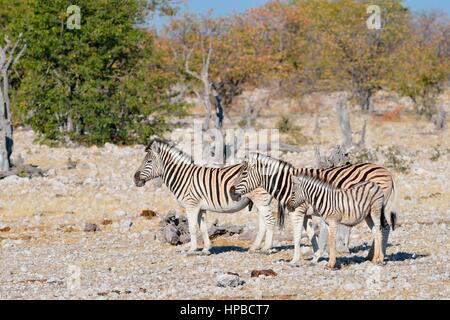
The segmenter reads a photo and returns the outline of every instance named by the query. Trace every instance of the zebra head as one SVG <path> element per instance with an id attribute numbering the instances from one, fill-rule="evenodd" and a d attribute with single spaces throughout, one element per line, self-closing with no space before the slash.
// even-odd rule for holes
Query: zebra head
<path id="1" fill-rule="evenodd" d="M 145 150 L 147 153 L 142 162 L 140 166 L 134 175 L 134 181 L 136 186 L 140 187 L 144 186 L 146 182 L 153 179 L 161 176 L 163 171 L 162 168 L 161 158 L 159 154 L 160 148 L 160 143 L 157 141 L 152 141 L 149 145 Z"/>
<path id="2" fill-rule="evenodd" d="M 287 198 L 286 207 L 289 212 L 290 212 L 294 211 L 298 206 L 306 200 L 305 197 L 303 190 L 302 184 L 305 178 L 304 177 L 291 175 L 292 183 L 292 192 L 288 199 Z"/>
<path id="3" fill-rule="evenodd" d="M 242 165 L 237 178 L 230 190 L 231 198 L 235 201 L 239 201 L 242 196 L 252 191 L 260 186 L 261 182 L 261 175 L 257 168 L 257 163 L 250 161 L 251 162 L 245 161 L 242 164 Z"/>

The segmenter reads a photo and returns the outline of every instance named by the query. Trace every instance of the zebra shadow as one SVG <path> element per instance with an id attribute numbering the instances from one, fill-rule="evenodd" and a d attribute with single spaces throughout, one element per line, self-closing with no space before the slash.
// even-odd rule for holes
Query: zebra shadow
<path id="1" fill-rule="evenodd" d="M 423 258 L 428 257 L 431 255 L 426 253 L 424 254 L 413 253 L 401 252 L 395 252 L 397 253 L 390 254 L 385 256 L 385 261 L 399 261 L 414 260 Z"/>
<path id="2" fill-rule="evenodd" d="M 385 256 L 384 263 L 393 262 L 399 262 L 409 260 L 414 260 L 424 258 L 429 256 L 429 254 L 408 253 L 406 252 L 397 252 L 395 253 L 389 254 Z M 359 264 L 367 262 L 371 262 L 364 256 L 355 256 L 357 255 L 349 257 L 343 256 L 337 258 L 337 266 Z M 324 260 L 329 258 L 320 258 L 319 261 Z"/>
<path id="3" fill-rule="evenodd" d="M 225 253 L 230 252 L 247 252 L 248 250 L 247 248 L 243 248 L 238 246 L 228 245 L 230 246 L 217 246 L 210 248 L 210 253 L 213 255 Z"/>
<path id="4" fill-rule="evenodd" d="M 370 250 L 371 246 L 371 244 L 364 242 L 363 244 L 349 248 L 350 253 L 354 254 L 358 253 L 362 251 L 366 251 Z M 391 244 L 387 244 L 387 248 L 392 247 L 394 246 Z"/>

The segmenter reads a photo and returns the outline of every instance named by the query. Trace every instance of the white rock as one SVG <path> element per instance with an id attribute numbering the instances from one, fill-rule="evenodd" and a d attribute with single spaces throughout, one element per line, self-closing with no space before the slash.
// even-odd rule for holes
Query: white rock
<path id="1" fill-rule="evenodd" d="M 242 281 L 238 275 L 228 274 L 229 273 L 220 275 L 216 278 L 217 282 L 217 286 L 222 287 L 237 287 L 244 284 L 245 283 L 243 280 Z"/>

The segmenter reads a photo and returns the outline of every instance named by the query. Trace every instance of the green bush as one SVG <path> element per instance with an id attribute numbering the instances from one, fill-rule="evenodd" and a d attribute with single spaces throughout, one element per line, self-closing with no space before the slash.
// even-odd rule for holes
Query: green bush
<path id="1" fill-rule="evenodd" d="M 28 47 L 19 67 L 23 75 L 22 81 L 16 92 L 15 116 L 30 125 L 46 139 L 63 140 L 68 137 L 74 141 L 87 144 L 102 144 L 106 142 L 125 144 L 136 142 L 145 143 L 150 135 L 162 133 L 170 128 L 167 119 L 171 116 L 184 116 L 186 105 L 179 103 L 169 103 L 168 94 L 170 88 L 175 82 L 177 77 L 165 68 L 164 55 L 154 46 L 154 35 L 135 26 L 142 21 L 146 13 L 146 2 L 137 0 L 127 1 L 122 0 L 106 1 L 79 0 L 73 3 L 81 7 L 81 28 L 71 30 L 66 27 L 67 16 L 66 10 L 72 1 L 60 0 L 49 1 L 39 0 L 28 0 L 29 9 L 24 13 L 18 11 L 16 19 L 8 19 L 15 25 L 8 27 L 18 32 L 23 31 Z"/>

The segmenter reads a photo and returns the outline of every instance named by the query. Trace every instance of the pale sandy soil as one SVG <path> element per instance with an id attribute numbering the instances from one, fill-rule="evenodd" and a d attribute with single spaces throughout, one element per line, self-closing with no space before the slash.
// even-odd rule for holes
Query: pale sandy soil
<path id="1" fill-rule="evenodd" d="M 180 252 L 180 248 L 160 243 L 157 238 L 159 218 L 171 209 L 184 214 L 166 187 L 151 183 L 142 188 L 134 187 L 132 176 L 144 155 L 143 146 L 123 147 L 108 145 L 103 147 L 51 148 L 33 143 L 34 132 L 20 129 L 15 133 L 17 156 L 48 171 L 48 176 L 34 179 L 11 177 L 0 180 L 0 280 L 0 299 L 26 298 L 163 299 L 169 298 L 200 299 L 242 298 L 247 299 L 275 298 L 298 299 L 311 298 L 450 299 L 449 236 L 450 211 L 449 207 L 450 191 L 450 145 L 448 129 L 437 133 L 429 122 L 406 115 L 396 122 L 381 122 L 352 111 L 352 126 L 356 132 L 366 118 L 368 122 L 367 145 L 372 148 L 380 145 L 381 151 L 396 144 L 405 159 L 411 162 L 409 173 L 395 172 L 400 190 L 398 210 L 401 226 L 391 234 L 387 263 L 383 266 L 374 266 L 362 258 L 367 254 L 370 235 L 365 225 L 357 226 L 352 233 L 352 253 L 338 260 L 342 268 L 335 271 L 324 270 L 324 260 L 315 266 L 306 260 L 294 267 L 284 263 L 292 256 L 291 227 L 288 219 L 286 230 L 276 232 L 275 243 L 279 251 L 271 255 L 251 254 L 247 252 L 256 228 L 256 213 L 245 210 L 235 214 L 208 214 L 207 222 L 232 223 L 245 226 L 245 236 L 221 237 L 213 241 L 213 254 L 209 256 L 187 256 Z M 320 118 L 321 135 L 300 148 L 306 150 L 300 154 L 283 154 L 282 158 L 298 166 L 315 166 L 313 142 L 319 142 L 324 152 L 339 141 L 338 125 L 334 113 L 327 106 L 327 100 L 321 104 Z M 225 272 L 237 272 L 246 283 L 238 288 L 221 288 L 216 285 L 216 277 Z M 290 115 L 306 136 L 313 136 L 314 116 L 290 110 Z M 267 278 L 250 278 L 250 272 L 255 269 L 273 269 L 279 275 Z M 152 209 L 160 215 L 149 220 L 138 216 L 143 209 Z M 101 230 L 95 233 L 82 231 L 85 222 L 97 223 Z M 278 117 L 263 117 L 258 123 L 259 127 L 272 126 Z M 443 154 L 434 161 L 430 159 L 436 152 L 435 147 Z M 76 168 L 69 169 L 68 158 L 77 163 Z M 310 250 L 308 241 L 304 239 L 304 252 Z M 101 225 L 104 219 L 110 219 L 113 224 Z M 378 163 L 383 164 L 385 160 L 380 152 Z"/>

